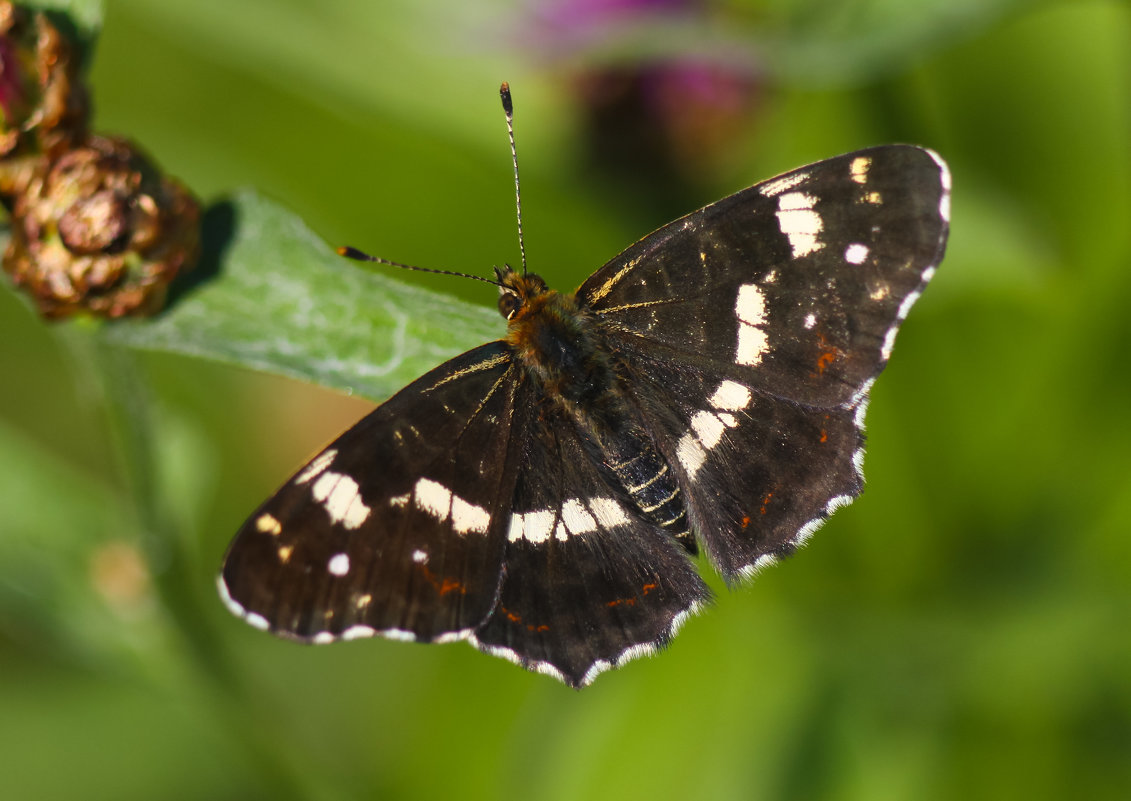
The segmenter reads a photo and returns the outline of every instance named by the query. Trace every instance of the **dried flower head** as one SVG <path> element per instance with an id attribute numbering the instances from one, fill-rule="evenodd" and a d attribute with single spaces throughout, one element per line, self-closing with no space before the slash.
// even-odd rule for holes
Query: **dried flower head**
<path id="1" fill-rule="evenodd" d="M 70 44 L 42 12 L 33 13 L 6 0 L 0 0 L 0 197 L 10 207 L 12 196 L 22 191 L 49 162 L 85 138 L 90 112 L 89 95 L 79 76 L 79 61 Z"/>
<path id="2" fill-rule="evenodd" d="M 28 288 L 45 317 L 62 317 L 82 310 L 106 317 L 153 313 L 162 306 L 168 284 L 181 270 L 191 267 L 199 250 L 199 203 L 176 181 L 162 176 L 133 143 L 123 139 L 92 135 L 84 144 L 62 155 L 16 199 L 10 241 L 3 263 L 16 285 Z"/>

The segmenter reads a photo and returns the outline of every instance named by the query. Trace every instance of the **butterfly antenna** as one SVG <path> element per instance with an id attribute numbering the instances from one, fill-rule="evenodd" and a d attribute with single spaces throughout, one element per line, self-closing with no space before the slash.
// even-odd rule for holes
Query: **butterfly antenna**
<path id="1" fill-rule="evenodd" d="M 360 262 L 371 262 L 408 270 L 467 278 L 484 282 L 496 286 L 502 286 L 500 282 L 476 275 L 459 272 L 445 270 L 426 268 L 400 263 L 371 255 L 350 246 L 344 246 L 336 249 L 338 255 Z"/>
<path id="2" fill-rule="evenodd" d="M 527 268 L 522 223 L 522 214 L 519 172 L 513 122 L 513 104 L 508 82 L 503 82 L 500 87 L 500 95 L 506 119 L 515 180 L 516 205 L 518 237 L 523 272 L 525 276 Z"/>

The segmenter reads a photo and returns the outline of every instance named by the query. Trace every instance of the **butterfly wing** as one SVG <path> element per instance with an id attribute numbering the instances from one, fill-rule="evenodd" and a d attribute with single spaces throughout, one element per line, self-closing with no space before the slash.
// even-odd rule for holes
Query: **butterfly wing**
<path id="1" fill-rule="evenodd" d="M 641 517 L 610 471 L 583 446 L 574 423 L 547 401 L 530 400 L 537 422 L 529 426 L 514 496 L 505 559 L 505 574 L 497 610 L 475 634 L 472 642 L 488 652 L 551 675 L 575 687 L 585 686 L 604 670 L 663 646 L 693 610 L 710 599 L 710 592 L 677 541 Z"/>
<path id="2" fill-rule="evenodd" d="M 284 636 L 319 643 L 374 634 L 427 641 L 465 637 L 488 617 L 497 600 L 515 479 L 517 438 L 512 437 L 518 373 L 503 343 L 495 341 L 445 363 L 408 386 L 336 440 L 295 475 L 246 522 L 229 548 L 220 579 L 221 592 L 232 610 L 256 626 Z"/>
<path id="3" fill-rule="evenodd" d="M 631 368 L 636 400 L 670 462 L 680 473 L 692 520 L 716 565 L 729 579 L 746 573 L 804 540 L 831 511 L 861 491 L 862 425 L 868 389 L 887 362 L 898 326 L 942 259 L 948 229 L 949 175 L 943 162 L 930 151 L 908 146 L 887 146 L 856 152 L 804 167 L 740 192 L 674 222 L 645 237 L 596 272 L 578 289 L 578 301 L 596 312 L 607 329 L 610 345 Z"/>
<path id="4" fill-rule="evenodd" d="M 250 518 L 231 545 L 221 576 L 221 591 L 232 610 L 260 628 L 313 643 L 372 635 L 434 641 L 467 637 L 480 648 L 580 687 L 604 669 L 665 644 L 685 618 L 711 596 L 681 545 L 642 513 L 616 476 L 553 399 L 536 391 L 503 342 L 485 345 L 441 366 L 404 389 L 314 458 Z M 692 524 L 726 578 L 745 575 L 804 540 L 834 508 L 859 493 L 863 414 L 869 387 L 888 359 L 896 330 L 941 259 L 947 232 L 949 178 L 939 158 L 919 148 L 892 146 L 853 153 L 794 171 L 708 206 L 643 238 L 592 276 L 577 292 L 578 303 L 596 314 L 639 420 L 676 476 Z"/>

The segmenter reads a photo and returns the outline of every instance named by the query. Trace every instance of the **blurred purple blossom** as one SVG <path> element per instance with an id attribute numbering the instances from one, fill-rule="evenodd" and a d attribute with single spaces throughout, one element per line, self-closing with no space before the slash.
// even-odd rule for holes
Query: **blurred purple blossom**
<path id="1" fill-rule="evenodd" d="M 538 58 L 564 77 L 583 121 L 590 163 L 601 175 L 617 174 L 617 181 L 630 181 L 643 188 L 645 196 L 677 207 L 684 187 L 711 173 L 755 119 L 760 83 L 749 58 L 735 57 L 733 39 L 712 50 L 709 31 L 718 30 L 715 8 L 699 0 L 542 0 L 534 5 L 523 39 L 536 45 Z M 665 40 L 678 43 L 669 53 L 663 50 Z"/>

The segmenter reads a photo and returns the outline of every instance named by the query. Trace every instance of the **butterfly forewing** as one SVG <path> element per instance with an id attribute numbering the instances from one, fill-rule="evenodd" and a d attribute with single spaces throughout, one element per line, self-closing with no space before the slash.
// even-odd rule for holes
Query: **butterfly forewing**
<path id="1" fill-rule="evenodd" d="M 286 636 L 319 641 L 378 633 L 421 640 L 465 636 L 489 615 L 496 602 L 517 461 L 509 455 L 518 381 L 511 358 L 502 343 L 490 343 L 450 361 L 411 384 L 339 438 L 288 481 L 241 529 L 228 552 L 221 585 L 234 610 L 255 624 Z"/>
<path id="2" fill-rule="evenodd" d="M 665 226 L 631 246 L 583 283 L 577 296 L 611 326 L 643 337 L 643 347 L 662 342 L 688 360 L 733 376 L 766 392 L 821 407 L 848 403 L 878 373 L 889 354 L 896 327 L 942 257 L 948 226 L 941 207 L 948 202 L 946 169 L 932 152 L 909 146 L 886 146 L 845 155 L 805 167 L 742 191 Z"/>

